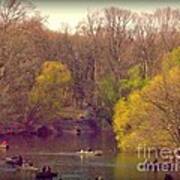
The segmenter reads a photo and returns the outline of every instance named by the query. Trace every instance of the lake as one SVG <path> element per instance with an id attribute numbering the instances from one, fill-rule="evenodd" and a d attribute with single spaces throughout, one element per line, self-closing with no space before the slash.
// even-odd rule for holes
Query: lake
<path id="1" fill-rule="evenodd" d="M 141 173 L 136 170 L 136 164 L 141 161 L 138 159 L 136 154 L 118 154 L 117 152 L 113 134 L 111 133 L 104 133 L 98 136 L 90 135 L 74 136 L 76 135 L 65 134 L 59 137 L 52 137 L 44 138 L 20 136 L 12 137 L 6 137 L 10 144 L 10 149 L 6 152 L 0 152 L 1 164 L 4 157 L 9 156 L 21 154 L 24 158 L 32 161 L 36 167 L 40 168 L 44 165 L 49 165 L 52 169 L 60 174 L 63 179 L 72 180 L 94 180 L 96 176 L 101 176 L 105 180 L 136 180 L 147 179 L 159 180 L 163 179 L 164 175 L 163 173 L 145 172 Z M 5 180 L 34 180 L 35 174 L 28 172 L 6 172 L 1 169 L 0 174 L 0 179 Z M 80 156 L 74 153 L 81 149 L 86 149 L 90 147 L 94 150 L 102 150 L 104 155 L 97 157 L 88 157 Z"/>

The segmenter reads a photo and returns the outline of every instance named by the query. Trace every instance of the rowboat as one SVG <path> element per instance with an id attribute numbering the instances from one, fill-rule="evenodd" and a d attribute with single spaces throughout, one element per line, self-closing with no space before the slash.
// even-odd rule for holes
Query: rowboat
<path id="1" fill-rule="evenodd" d="M 21 171 L 38 171 L 38 168 L 34 167 L 33 164 L 25 162 L 23 162 L 22 166 L 17 165 L 17 158 L 19 158 L 15 156 L 13 157 L 7 157 L 5 158 L 5 162 L 6 164 L 11 166 L 11 168 L 15 170 L 16 172 L 16 170 Z"/>
<path id="2" fill-rule="evenodd" d="M 27 166 L 23 167 L 25 166 L 20 167 L 16 166 L 15 167 L 1 166 L 0 169 L 0 171 L 7 172 L 13 172 L 22 171 L 33 172 L 37 172 L 39 169 L 35 167 Z"/>
<path id="3" fill-rule="evenodd" d="M 81 150 L 77 152 L 77 154 L 87 156 L 100 156 L 104 153 L 103 152 L 99 150 L 93 151 L 87 151 Z"/>
<path id="4" fill-rule="evenodd" d="M 37 172 L 39 169 L 33 166 L 31 166 L 27 164 L 24 165 L 20 167 L 17 167 L 17 170 L 24 171 L 32 171 L 30 172 L 34 171 L 32 172 Z"/>
<path id="5" fill-rule="evenodd" d="M 15 165 L 18 159 L 18 157 L 16 156 L 12 157 L 7 157 L 5 158 L 5 162 L 8 164 L 12 164 L 13 165 L 14 163 Z"/>
<path id="6" fill-rule="evenodd" d="M 36 174 L 36 179 L 51 179 L 58 176 L 58 173 L 48 172 L 40 172 Z"/>

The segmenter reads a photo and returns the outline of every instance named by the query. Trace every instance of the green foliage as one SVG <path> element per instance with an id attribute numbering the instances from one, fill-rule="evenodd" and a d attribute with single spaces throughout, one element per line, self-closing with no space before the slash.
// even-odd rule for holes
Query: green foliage
<path id="1" fill-rule="evenodd" d="M 66 100 L 67 92 L 67 88 L 71 81 L 71 76 L 70 72 L 66 66 L 57 61 L 46 61 L 43 65 L 40 74 L 37 76 L 35 84 L 30 94 L 30 103 L 34 105 L 39 104 L 41 108 L 42 114 L 46 115 L 46 119 L 56 115 L 61 109 L 64 103 L 67 99 Z"/>
<path id="2" fill-rule="evenodd" d="M 119 86 L 114 77 L 110 75 L 109 75 L 105 77 L 99 82 L 98 86 L 99 90 L 99 95 L 104 104 L 112 106 L 117 100 L 117 99 L 119 95 Z"/>
<path id="3" fill-rule="evenodd" d="M 126 79 L 121 80 L 121 90 L 124 91 L 130 92 L 137 89 L 142 89 L 140 88 L 144 87 L 147 82 L 147 80 L 142 78 L 141 74 L 141 70 L 139 65 L 136 65 L 134 66 L 128 70 L 128 78 Z"/>
<path id="4" fill-rule="evenodd" d="M 116 81 L 114 77 L 110 75 L 108 75 L 99 81 L 98 86 L 98 96 L 99 100 L 101 103 L 101 107 L 99 111 L 98 116 L 101 119 L 99 120 L 106 119 L 111 119 L 113 111 L 113 108 L 116 101 L 118 100 L 119 96 L 119 85 Z"/>
<path id="5" fill-rule="evenodd" d="M 113 111 L 112 107 L 114 107 L 114 105 L 117 101 L 120 95 L 120 89 L 121 87 L 121 91 L 125 92 L 129 94 L 131 91 L 142 88 L 147 82 L 147 80 L 144 80 L 141 76 L 140 66 L 137 65 L 129 69 L 128 74 L 128 79 L 121 80 L 119 83 L 113 76 L 109 75 L 103 78 L 99 83 L 99 94 L 100 98 L 103 103 L 105 107 L 105 110 L 110 113 L 108 113 L 109 115 L 108 117 L 112 117 Z M 122 93 L 123 95 L 125 94 L 123 93 Z M 107 112 L 106 115 L 107 116 Z"/>

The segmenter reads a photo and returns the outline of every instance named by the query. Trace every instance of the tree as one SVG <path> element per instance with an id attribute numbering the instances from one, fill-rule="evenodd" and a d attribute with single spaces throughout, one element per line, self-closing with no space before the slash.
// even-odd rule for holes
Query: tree
<path id="1" fill-rule="evenodd" d="M 122 96 L 126 97 L 129 94 L 133 91 L 139 89 L 143 88 L 147 83 L 148 81 L 148 79 L 144 79 L 139 65 L 135 65 L 129 69 L 127 73 L 128 78 L 126 79 L 122 79 L 120 82 L 121 88 L 121 92 Z"/>
<path id="2" fill-rule="evenodd" d="M 180 90 L 180 68 L 178 67 L 174 67 L 169 72 L 168 71 L 166 76 L 164 76 L 160 75 L 155 77 L 148 86 L 144 89 L 143 94 L 144 101 L 148 102 L 150 105 L 148 112 L 151 118 L 150 120 L 161 129 L 163 129 L 167 131 L 170 135 L 172 137 L 173 141 L 176 145 L 180 145 L 180 129 L 179 131 L 180 123 L 180 111 L 179 106 L 180 102 L 180 98 L 179 94 Z"/>
<path id="3" fill-rule="evenodd" d="M 114 110 L 113 125 L 118 145 L 121 150 L 132 150 L 136 148 L 137 144 L 145 144 L 158 147 L 166 145 L 179 146 L 180 142 L 180 111 L 179 107 L 180 101 L 180 69 L 179 62 L 180 52 L 179 48 L 173 51 L 169 54 L 163 63 L 164 68 L 161 73 L 150 80 L 141 90 L 137 91 L 132 91 L 127 99 L 120 99 L 117 103 Z"/>
<path id="4" fill-rule="evenodd" d="M 33 107 L 38 105 L 40 117 L 44 119 L 44 120 L 48 120 L 54 117 L 57 117 L 58 113 L 59 112 L 60 112 L 62 107 L 67 103 L 68 99 L 68 89 L 71 79 L 71 74 L 67 67 L 61 63 L 57 61 L 46 61 L 43 65 L 40 74 L 37 76 L 35 84 L 30 94 L 30 102 L 32 103 Z"/>
<path id="5" fill-rule="evenodd" d="M 162 69 L 164 73 L 165 73 L 171 69 L 172 68 L 177 66 L 177 68 L 180 64 L 180 47 L 175 48 L 171 53 L 170 53 L 165 57 L 162 65 Z"/>
<path id="6" fill-rule="evenodd" d="M 170 53 L 165 60 L 164 64 L 163 62 L 164 67 L 162 75 L 156 76 L 151 82 L 144 90 L 143 92 L 143 96 L 144 100 L 150 104 L 151 104 L 151 108 L 149 110 L 149 114 L 152 114 L 152 121 L 154 120 L 162 128 L 169 132 L 174 142 L 178 145 L 180 144 L 180 111 L 179 107 L 180 101 L 180 94 L 179 96 L 180 88 L 180 48 L 177 48 Z"/>
<path id="7" fill-rule="evenodd" d="M 29 11 L 33 12 L 32 9 L 34 9 L 32 4 L 31 1 L 27 0 L 28 1 L 18 0 L 2 0 L 0 4 L 0 24 L 2 25 L 3 29 L 4 30 L 5 30 L 12 25 L 14 26 L 14 25 L 24 21 L 27 18 L 28 14 Z"/>
<path id="8" fill-rule="evenodd" d="M 39 59 L 37 51 L 36 52 L 37 42 L 35 45 L 35 39 L 37 39 L 37 36 L 32 38 L 30 34 L 30 30 L 24 27 L 29 23 L 29 21 L 27 13 L 30 7 L 23 1 L 1 1 L 0 12 L 0 27 L 2 28 L 0 32 L 0 73 L 1 71 L 0 80 L 1 87 L 0 90 L 0 110 L 1 108 L 0 116 L 0 120 L 4 122 L 9 122 L 13 120 L 22 122 L 26 117 L 28 109 L 28 100 L 27 95 L 33 83 L 34 79 L 35 72 L 38 68 L 42 61 Z M 32 30 L 35 26 L 31 26 Z M 34 11 L 31 11 L 33 15 Z"/>
<path id="9" fill-rule="evenodd" d="M 107 75 L 98 82 L 98 100 L 101 101 L 97 104 L 99 104 L 99 111 L 98 116 L 100 120 L 105 119 L 111 126 L 112 122 L 111 118 L 113 114 L 113 107 L 116 101 L 118 100 L 119 96 L 119 91 L 120 83 L 118 83 L 114 77 L 115 76 L 109 75 Z"/>

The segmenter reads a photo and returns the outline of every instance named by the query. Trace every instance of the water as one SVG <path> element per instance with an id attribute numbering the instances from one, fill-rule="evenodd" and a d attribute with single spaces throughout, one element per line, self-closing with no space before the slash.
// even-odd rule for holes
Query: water
<path id="1" fill-rule="evenodd" d="M 61 175 L 63 179 L 68 180 L 94 180 L 96 176 L 101 176 L 105 180 L 136 180 L 147 179 L 159 180 L 163 179 L 164 175 L 163 173 L 154 173 L 152 172 L 140 173 L 136 170 L 136 166 L 139 161 L 137 158 L 136 154 L 117 154 L 116 148 L 113 135 L 105 132 L 103 136 L 84 136 L 64 135 L 60 137 L 50 137 L 45 139 L 41 138 L 33 137 L 9 137 L 7 138 L 10 143 L 11 147 L 8 152 L 0 152 L 0 158 L 2 163 L 4 157 L 13 155 L 22 154 L 24 158 L 32 161 L 36 167 L 40 168 L 44 165 L 49 165 L 53 170 Z M 31 172 L 14 172 L 0 169 L 0 180 L 31 180 L 35 179 L 35 174 Z M 96 150 L 103 150 L 104 154 L 100 157 L 86 157 L 77 155 L 75 152 L 81 149 L 86 149 L 89 147 Z"/>

